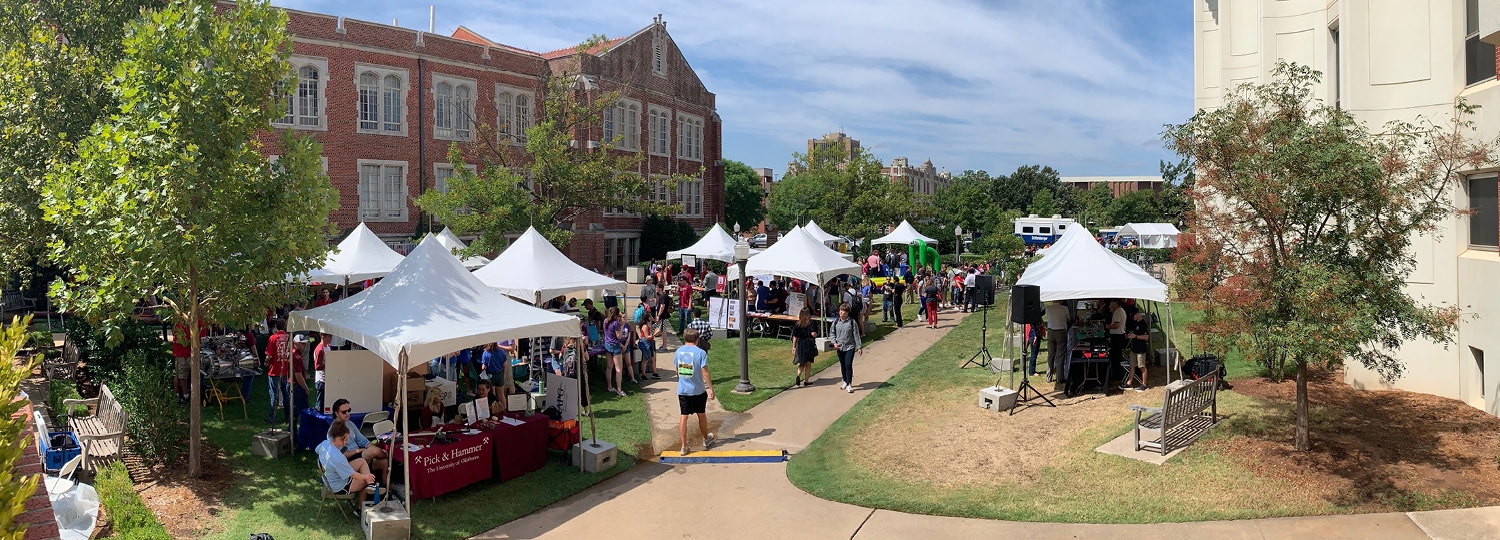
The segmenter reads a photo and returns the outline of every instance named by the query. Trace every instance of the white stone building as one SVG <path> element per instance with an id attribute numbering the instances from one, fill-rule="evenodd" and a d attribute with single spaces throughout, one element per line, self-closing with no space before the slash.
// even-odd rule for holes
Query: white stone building
<path id="1" fill-rule="evenodd" d="M 1390 120 L 1415 120 L 1419 115 L 1438 120 L 1448 116 L 1457 97 L 1481 106 L 1476 137 L 1493 138 L 1500 133 L 1500 84 L 1495 80 L 1496 43 L 1500 43 L 1500 0 L 1190 0 L 1195 16 L 1195 107 L 1216 108 L 1227 91 L 1241 84 L 1265 82 L 1279 58 L 1314 67 L 1324 73 L 1320 95 L 1376 128 Z M 1425 341 L 1408 343 L 1399 353 L 1407 368 L 1405 376 L 1389 384 L 1356 363 L 1346 370 L 1347 382 L 1357 388 L 1398 388 L 1458 399 L 1500 416 L 1500 256 L 1497 252 L 1497 225 L 1496 167 L 1469 171 L 1453 202 L 1477 210 L 1473 215 L 1447 218 L 1438 236 L 1417 238 L 1414 243 L 1415 271 L 1409 278 L 1407 293 L 1434 303 L 1460 306 L 1465 312 L 1454 344 L 1445 347 Z"/>

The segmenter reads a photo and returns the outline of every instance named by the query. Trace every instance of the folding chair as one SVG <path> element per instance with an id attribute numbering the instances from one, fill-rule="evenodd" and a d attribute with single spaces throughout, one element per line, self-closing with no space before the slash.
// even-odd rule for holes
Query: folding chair
<path id="1" fill-rule="evenodd" d="M 78 468 L 82 462 L 83 458 L 82 454 L 74 457 L 61 467 L 56 478 L 60 480 L 67 479 L 65 480 L 74 481 L 74 477 Z M 56 494 L 65 492 L 67 490 L 59 491 L 54 491 L 49 486 L 48 490 L 49 494 Z M 57 481 L 54 486 L 61 483 Z"/>
<path id="2" fill-rule="evenodd" d="M 382 410 L 366 414 L 361 421 L 360 429 L 360 433 L 368 439 L 385 432 L 376 430 L 375 426 L 381 422 L 390 419 L 390 413 Z"/>
<path id="3" fill-rule="evenodd" d="M 317 468 L 317 480 L 321 488 L 322 497 L 319 508 L 318 517 L 321 517 L 321 511 L 326 504 L 327 499 L 334 499 L 339 512 L 347 523 L 349 519 L 349 514 L 343 513 L 342 500 L 356 500 L 358 494 L 352 492 L 340 494 L 331 489 L 327 481 L 324 468 L 320 461 L 315 461 Z"/>

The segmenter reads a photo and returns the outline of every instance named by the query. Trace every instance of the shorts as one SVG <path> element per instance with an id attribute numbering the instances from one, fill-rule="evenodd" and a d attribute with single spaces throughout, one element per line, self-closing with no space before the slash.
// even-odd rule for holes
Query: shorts
<path id="1" fill-rule="evenodd" d="M 641 351 L 643 355 L 647 357 L 655 355 L 655 343 L 654 339 L 642 339 L 638 341 L 638 347 Z"/>
<path id="2" fill-rule="evenodd" d="M 1148 352 L 1135 352 L 1133 351 L 1129 353 L 1129 357 L 1131 360 L 1131 366 L 1139 368 L 1145 368 L 1147 365 L 1149 354 Z"/>
<path id="3" fill-rule="evenodd" d="M 350 493 L 348 492 L 352 484 L 352 479 L 345 482 L 343 487 L 335 491 L 334 490 L 334 494 L 341 495 Z"/>
<path id="4" fill-rule="evenodd" d="M 707 392 L 694 395 L 678 395 L 681 415 L 685 416 L 695 414 L 703 414 L 706 412 Z"/>
<path id="5" fill-rule="evenodd" d="M 620 344 L 606 341 L 604 343 L 604 347 L 607 352 L 612 355 L 618 355 L 622 353 L 623 349 Z"/>
<path id="6" fill-rule="evenodd" d="M 187 357 L 175 357 L 176 378 L 183 379 L 189 379 L 191 376 L 191 363 Z"/>

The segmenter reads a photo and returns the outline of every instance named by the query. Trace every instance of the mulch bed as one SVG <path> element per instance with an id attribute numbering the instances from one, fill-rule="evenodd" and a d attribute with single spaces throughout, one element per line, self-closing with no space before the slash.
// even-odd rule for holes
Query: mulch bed
<path id="1" fill-rule="evenodd" d="M 174 538 L 201 538 L 212 519 L 222 511 L 221 498 L 234 484 L 234 474 L 226 464 L 227 458 L 220 449 L 205 442 L 202 446 L 201 462 L 203 471 L 198 478 L 189 478 L 186 455 L 177 463 L 149 466 L 137 456 L 127 452 L 123 461 L 142 499 Z"/>
<path id="2" fill-rule="evenodd" d="M 1401 391 L 1359 391 L 1344 383 L 1341 371 L 1321 371 L 1308 378 L 1311 450 L 1299 453 L 1293 449 L 1295 381 L 1273 383 L 1257 377 L 1235 381 L 1235 392 L 1286 405 L 1285 422 L 1276 425 L 1278 430 L 1250 437 L 1238 436 L 1209 442 L 1214 451 L 1231 457 L 1260 476 L 1285 478 L 1316 492 L 1326 500 L 1356 512 L 1404 511 L 1500 504 L 1500 419 L 1459 401 L 1426 394 Z"/>

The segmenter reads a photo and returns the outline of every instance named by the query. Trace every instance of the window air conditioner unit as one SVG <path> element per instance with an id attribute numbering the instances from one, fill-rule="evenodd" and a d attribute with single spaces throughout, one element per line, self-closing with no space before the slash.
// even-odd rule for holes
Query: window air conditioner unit
<path id="1" fill-rule="evenodd" d="M 601 231 L 605 230 L 604 224 L 600 223 L 589 223 L 589 231 Z"/>

